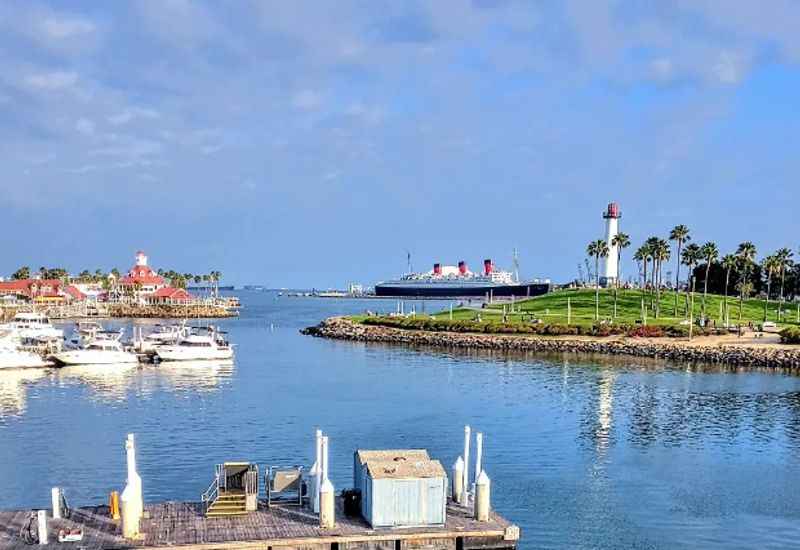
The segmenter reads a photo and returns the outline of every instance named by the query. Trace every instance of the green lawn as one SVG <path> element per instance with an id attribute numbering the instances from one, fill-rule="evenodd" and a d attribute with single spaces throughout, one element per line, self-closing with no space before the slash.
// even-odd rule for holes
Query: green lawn
<path id="1" fill-rule="evenodd" d="M 505 305 L 508 322 L 516 322 L 533 317 L 540 319 L 545 323 L 564 324 L 568 323 L 567 306 L 569 300 L 571 308 L 570 325 L 592 325 L 595 321 L 595 291 L 591 289 L 571 289 L 557 291 L 543 296 L 515 302 L 512 307 L 507 301 Z M 647 325 L 677 325 L 686 318 L 686 294 L 681 292 L 678 297 L 678 315 L 674 316 L 675 292 L 662 292 L 660 303 L 660 314 L 657 319 L 652 308 L 650 295 L 645 295 Z M 616 323 L 633 324 L 642 319 L 641 308 L 643 293 L 639 290 L 619 290 Z M 483 321 L 502 320 L 503 304 L 494 304 L 480 311 L 472 309 L 453 310 L 453 320 L 474 320 L 479 313 Z M 749 299 L 744 301 L 742 312 L 742 322 L 758 324 L 764 320 L 764 300 Z M 611 319 L 613 315 L 614 290 L 601 289 L 600 294 L 600 319 Z M 708 295 L 706 302 L 707 316 L 719 325 L 722 321 L 721 308 L 723 297 L 718 295 Z M 783 325 L 798 325 L 797 304 L 786 303 L 784 307 Z M 731 324 L 737 324 L 739 319 L 739 303 L 736 297 L 728 297 Z M 695 319 L 702 313 L 702 293 L 695 293 L 693 310 Z M 771 301 L 768 310 L 768 320 L 777 322 L 778 303 Z M 449 310 L 435 314 L 438 319 L 449 319 Z"/>

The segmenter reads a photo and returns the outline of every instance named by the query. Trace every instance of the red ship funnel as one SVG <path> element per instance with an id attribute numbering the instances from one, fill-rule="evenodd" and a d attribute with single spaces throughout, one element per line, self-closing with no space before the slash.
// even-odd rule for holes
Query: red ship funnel
<path id="1" fill-rule="evenodd" d="M 441 275 L 442 271 L 441 269 L 441 265 L 438 263 L 434 263 L 433 267 L 433 271 L 434 275 Z"/>
<path id="2" fill-rule="evenodd" d="M 467 271 L 467 267 L 465 261 L 464 262 L 463 260 L 458 262 L 458 268 L 459 272 L 461 275 L 465 275 Z"/>
<path id="3" fill-rule="evenodd" d="M 484 262 L 484 271 L 485 275 L 489 275 L 492 273 L 493 269 L 493 265 L 491 259 L 485 259 Z"/>

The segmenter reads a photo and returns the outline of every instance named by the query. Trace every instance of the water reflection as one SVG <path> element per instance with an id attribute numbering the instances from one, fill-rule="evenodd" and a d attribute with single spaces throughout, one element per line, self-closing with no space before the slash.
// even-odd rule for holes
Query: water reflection
<path id="1" fill-rule="evenodd" d="M 77 382 L 91 388 L 95 397 L 104 402 L 120 402 L 125 400 L 129 389 L 136 377 L 139 367 L 135 362 L 125 364 L 85 365 L 75 365 L 62 367 L 56 371 L 56 379 L 61 384 L 73 384 Z"/>
<path id="2" fill-rule="evenodd" d="M 147 372 L 143 379 L 153 378 L 166 385 L 170 386 L 174 391 L 218 391 L 222 385 L 231 379 L 234 373 L 235 365 L 233 360 L 225 361 L 198 361 L 164 362 Z"/>
<path id="3" fill-rule="evenodd" d="M 0 369 L 0 421 L 3 417 L 10 416 L 18 416 L 25 413 L 27 401 L 27 393 L 29 384 L 39 380 L 48 376 L 51 371 L 50 369 L 29 368 L 27 369 Z"/>

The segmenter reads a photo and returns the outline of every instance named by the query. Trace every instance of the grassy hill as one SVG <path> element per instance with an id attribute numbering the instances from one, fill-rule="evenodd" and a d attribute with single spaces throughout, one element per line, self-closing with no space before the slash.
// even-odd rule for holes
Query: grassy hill
<path id="1" fill-rule="evenodd" d="M 590 325 L 595 323 L 595 291 L 591 289 L 560 290 L 543 296 L 515 302 L 513 306 L 506 301 L 505 308 L 508 322 L 528 321 L 532 318 L 540 319 L 545 323 L 566 324 L 568 320 L 567 313 L 568 300 L 571 307 L 570 325 Z M 662 292 L 660 302 L 660 315 L 656 319 L 654 310 L 651 306 L 651 295 L 638 290 L 619 290 L 616 323 L 633 324 L 642 319 L 642 300 L 644 296 L 647 325 L 675 325 L 687 318 L 686 294 L 681 292 L 678 296 L 678 315 L 674 315 L 675 305 L 675 292 Z M 479 313 L 483 321 L 501 321 L 503 313 L 503 304 L 494 304 L 485 309 L 462 308 L 453 311 L 453 320 L 475 320 Z M 764 319 L 764 300 L 749 299 L 744 301 L 742 309 L 742 323 L 760 324 Z M 709 294 L 706 301 L 706 314 L 719 325 L 723 322 L 721 307 L 725 297 Z M 613 317 L 614 290 L 604 289 L 600 291 L 600 319 L 609 319 Z M 785 303 L 782 325 L 798 325 L 798 304 Z M 739 319 L 739 300 L 730 296 L 727 300 L 731 324 L 737 324 Z M 767 314 L 768 320 L 778 322 L 778 302 L 770 301 Z M 694 319 L 702 314 L 702 293 L 694 293 Z M 449 310 L 435 314 L 439 319 L 449 319 Z"/>

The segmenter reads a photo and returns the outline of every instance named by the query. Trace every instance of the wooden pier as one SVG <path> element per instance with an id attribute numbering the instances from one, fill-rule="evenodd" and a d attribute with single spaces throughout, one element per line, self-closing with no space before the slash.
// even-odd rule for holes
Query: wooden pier
<path id="1" fill-rule="evenodd" d="M 362 518 L 345 516 L 341 499 L 336 500 L 336 526 L 331 529 L 320 528 L 318 516 L 305 508 L 283 505 L 268 507 L 260 501 L 257 511 L 245 515 L 220 518 L 206 518 L 200 502 L 167 502 L 145 506 L 145 517 L 141 523 L 141 538 L 127 541 L 122 535 L 121 522 L 110 519 L 108 506 L 72 509 L 69 519 L 48 519 L 49 542 L 47 548 L 62 549 L 105 550 L 131 548 L 138 549 L 172 547 L 195 550 L 259 549 L 334 550 L 516 550 L 520 530 L 492 511 L 488 522 L 479 522 L 472 518 L 471 510 L 450 502 L 447 506 L 446 525 L 396 529 L 389 528 L 373 529 Z M 20 535 L 32 514 L 31 510 L 0 511 L 0 550 L 29 550 L 33 548 Z M 83 541 L 58 543 L 58 531 L 77 528 L 83 531 Z"/>

